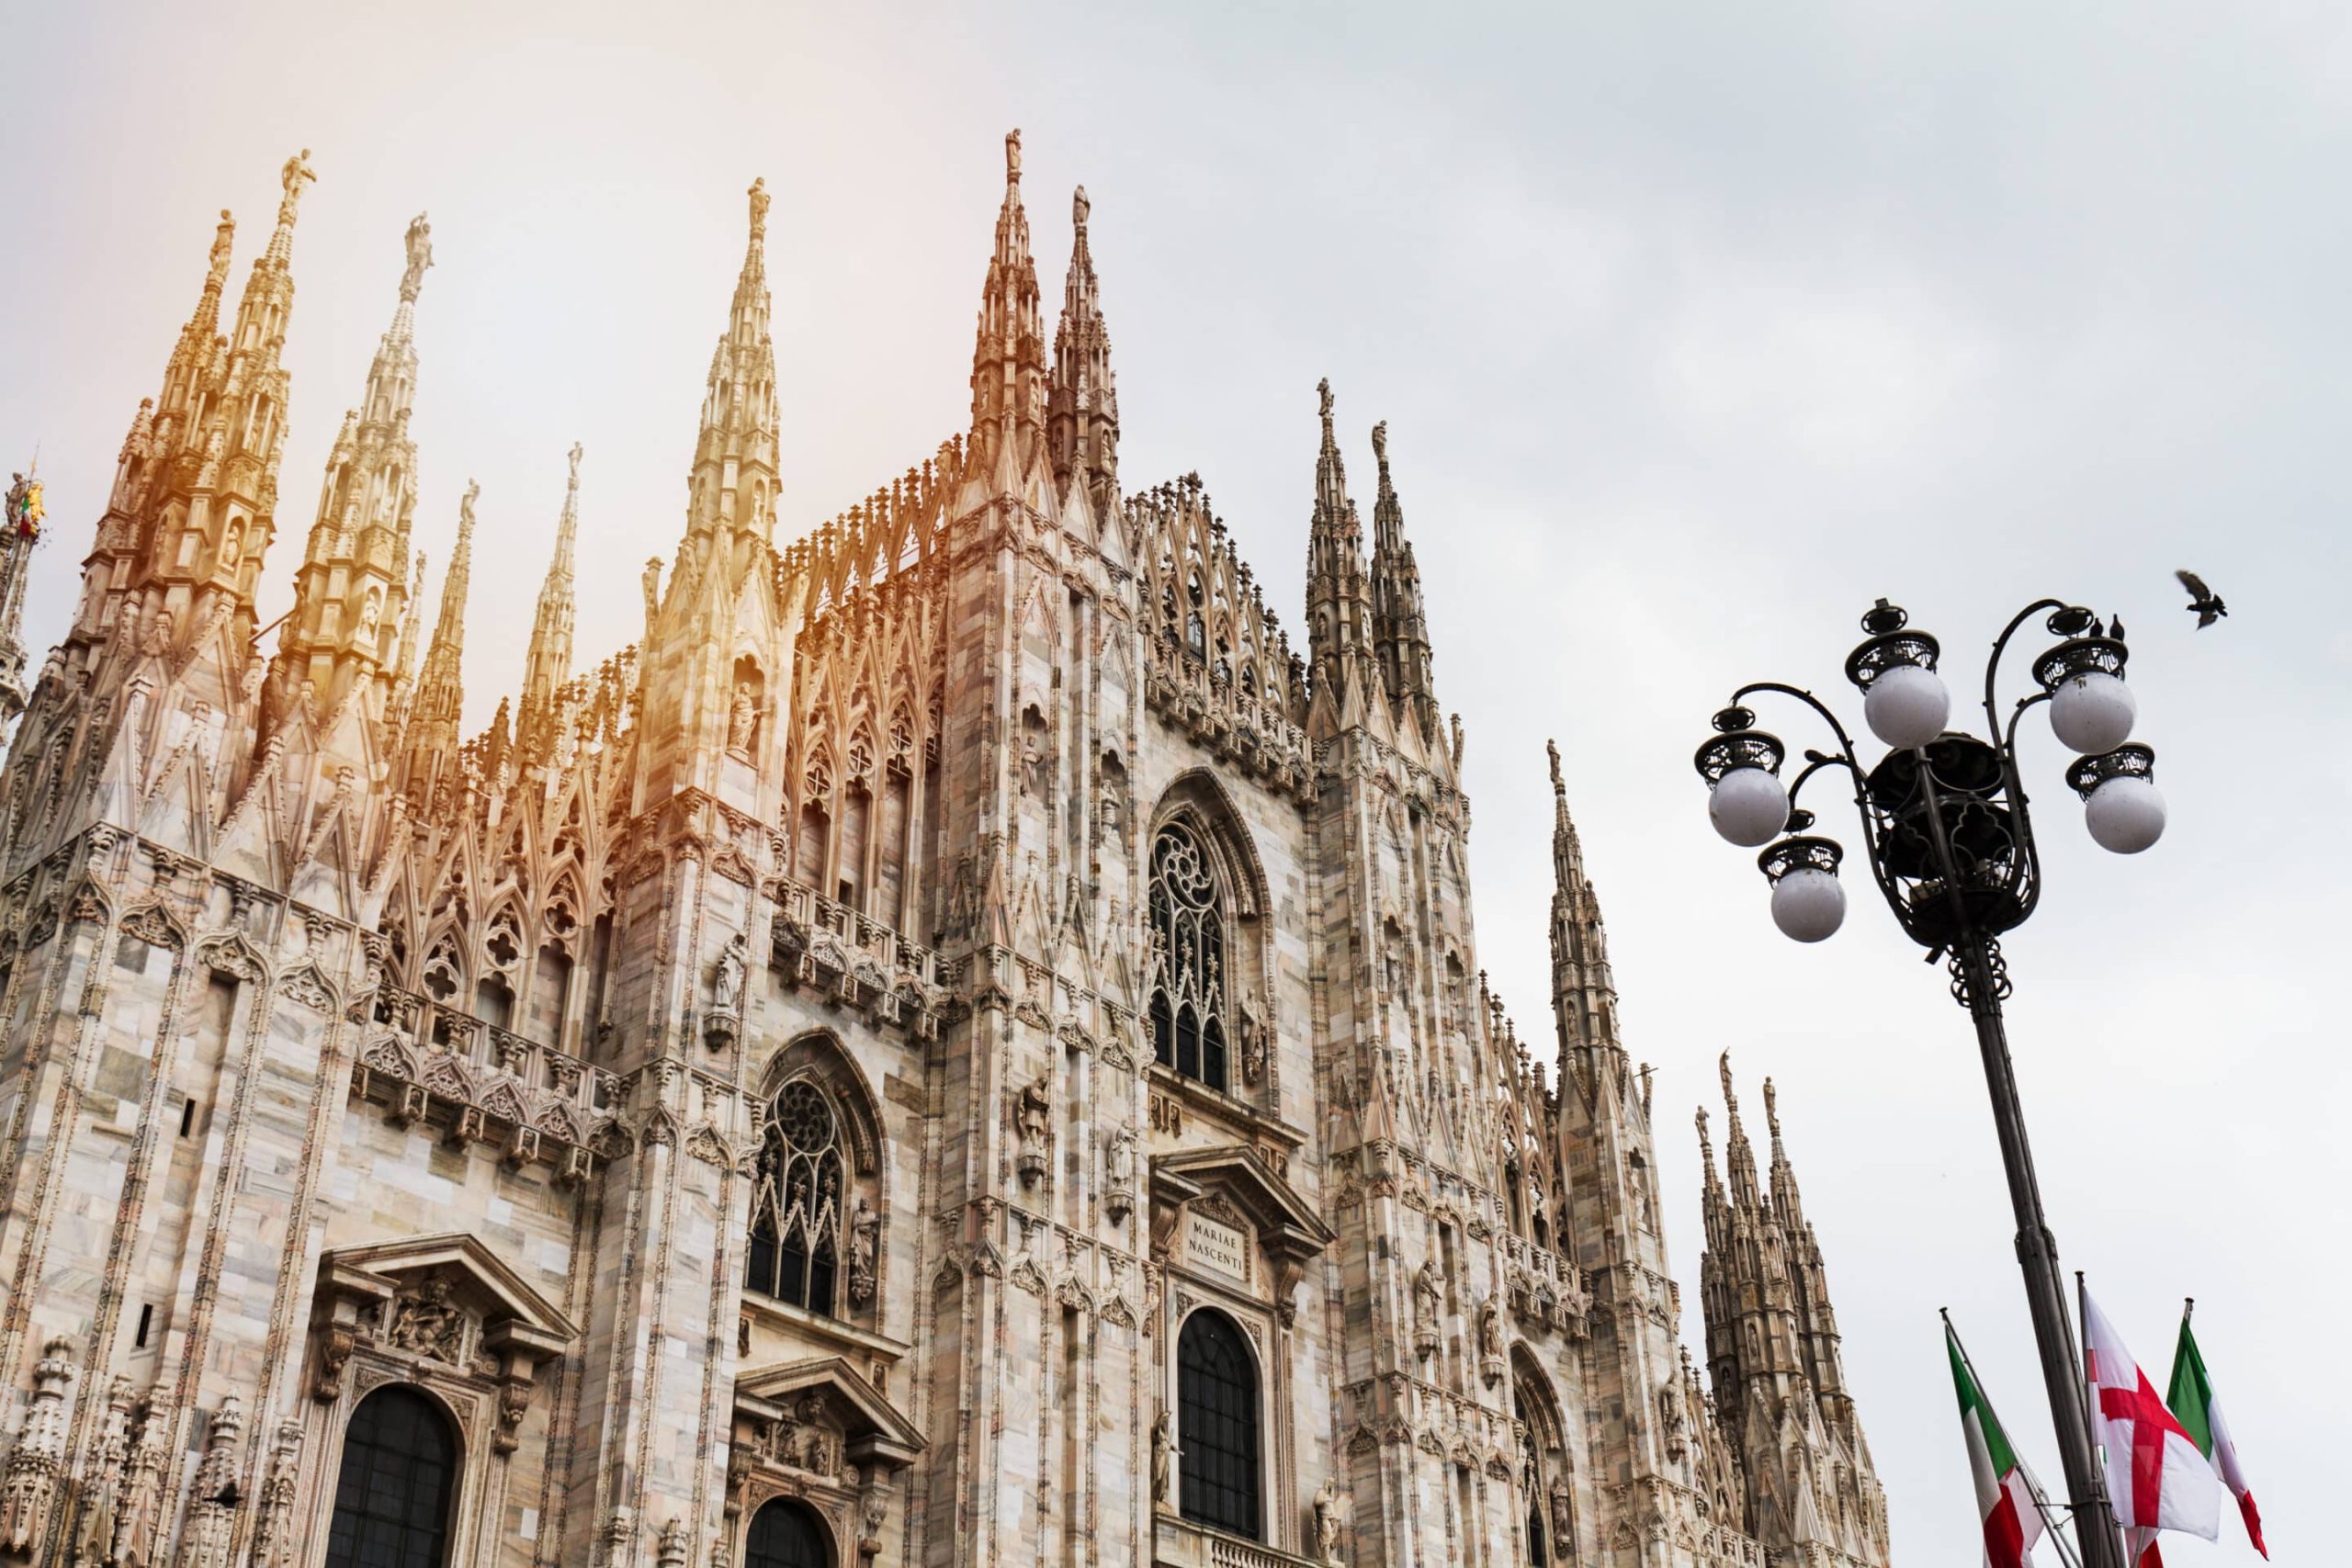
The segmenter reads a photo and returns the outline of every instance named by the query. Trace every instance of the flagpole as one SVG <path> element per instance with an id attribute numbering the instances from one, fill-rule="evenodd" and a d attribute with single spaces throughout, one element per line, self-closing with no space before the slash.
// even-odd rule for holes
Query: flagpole
<path id="1" fill-rule="evenodd" d="M 2133 1550 L 2132 1535 L 2121 1521 L 2115 1519 L 2111 1504 L 2107 1493 L 2104 1446 L 2098 1439 L 2098 1425 L 2093 1409 L 2095 1397 L 2093 1382 L 2086 1360 L 2077 1383 L 2082 1401 L 2085 1427 L 2091 1438 L 2092 1484 L 2099 1517 L 2109 1524 L 2126 1568 L 2141 1568 Z M 2076 1318 L 2087 1337 L 2088 1310 L 2085 1270 L 2077 1269 L 2075 1273 L 2077 1286 Z"/>
<path id="2" fill-rule="evenodd" d="M 2059 1521 L 2037 1481 L 2029 1469 L 2026 1472 L 2027 1489 L 2050 1539 L 2069 1568 L 2082 1568 L 2080 1558 L 2059 1529 Z M 1948 1309 L 1939 1309 L 1939 1314 L 1975 1389 L 1977 1397 L 2005 1433 L 2007 1429 L 1992 1405 L 1983 1380 L 1976 1370 L 1962 1340 L 1951 1320 Z"/>

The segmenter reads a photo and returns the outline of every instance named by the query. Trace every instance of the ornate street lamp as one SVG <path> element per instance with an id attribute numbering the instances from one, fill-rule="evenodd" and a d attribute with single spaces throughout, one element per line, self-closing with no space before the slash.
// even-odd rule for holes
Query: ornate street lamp
<path id="1" fill-rule="evenodd" d="M 1758 847 L 1774 923 L 1794 941 L 1824 941 L 1843 923 L 1842 846 L 1811 831 L 1815 818 L 1796 804 L 1804 784 L 1824 770 L 1843 769 L 1852 782 L 1871 875 L 1901 927 L 1934 958 L 1948 958 L 1953 995 L 1974 1020 L 2018 1233 L 2017 1245 L 2085 1568 L 2125 1568 L 2091 1440 L 2075 1344 L 2021 1115 L 1999 1004 L 2011 989 L 1997 939 L 2030 918 L 2040 897 L 2041 871 L 2015 748 L 2018 719 L 2046 701 L 2057 738 L 2082 754 L 2066 769 L 2066 782 L 2083 797 L 2090 837 L 2112 852 L 2137 853 L 2156 842 L 2165 826 L 2165 804 L 2153 781 L 2154 750 L 2129 740 L 2137 707 L 2123 677 L 2129 650 L 2088 609 L 2044 599 L 2018 613 L 1996 641 L 1984 673 L 1986 739 L 1946 728 L 1951 706 L 1935 637 L 1908 628 L 1906 613 L 1883 599 L 1861 620 L 1868 637 L 1847 660 L 1846 676 L 1862 694 L 1867 728 L 1891 750 L 1866 770 L 1846 728 L 1826 705 L 1801 688 L 1770 681 L 1743 686 L 1713 719 L 1716 734 L 1698 749 L 1693 763 L 1710 788 L 1710 819 L 1731 843 Z M 1782 786 L 1783 743 L 1758 729 L 1747 700 L 1766 692 L 1792 698 L 1814 711 L 1836 739 L 1835 752 L 1808 750 L 1793 782 Z M 2033 664 L 2039 693 L 2018 699 L 2004 725 L 1997 705 L 1998 665 L 2011 638 L 2031 617 L 2047 613 L 2046 628 L 2060 640 Z"/>

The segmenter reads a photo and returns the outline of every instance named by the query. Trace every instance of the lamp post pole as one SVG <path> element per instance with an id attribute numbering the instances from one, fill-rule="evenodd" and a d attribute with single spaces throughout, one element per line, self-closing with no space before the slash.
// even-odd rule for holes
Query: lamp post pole
<path id="1" fill-rule="evenodd" d="M 2040 867 L 2015 749 L 2018 716 L 2047 701 L 2059 739 L 2081 752 L 2066 777 L 2086 801 L 2092 837 L 2116 852 L 2138 852 L 2161 835 L 2165 809 L 2153 784 L 2153 750 L 2127 741 L 2135 705 L 2121 679 L 2128 650 L 2089 610 L 2044 599 L 2018 613 L 1994 644 L 1984 687 L 1989 741 L 1945 729 L 1951 705 L 1938 671 L 1937 639 L 1907 629 L 1906 615 L 1883 599 L 1862 621 L 1871 637 L 1847 660 L 1847 677 L 1864 693 L 1869 727 L 1891 750 L 1867 772 L 1838 716 L 1809 691 L 1774 682 L 1741 687 L 1693 761 L 1711 789 L 1710 814 L 1723 837 L 1747 847 L 1765 845 L 1758 863 L 1772 886 L 1772 918 L 1786 934 L 1806 942 L 1827 938 L 1842 921 L 1846 899 L 1837 880 L 1843 847 L 1809 832 L 1815 818 L 1794 801 L 1815 773 L 1841 767 L 1851 780 L 1872 879 L 1907 935 L 1950 964 L 1952 995 L 1972 1013 L 2015 1216 L 2017 1247 L 2084 1568 L 2127 1568 L 2091 1435 L 2079 1354 L 2036 1179 L 2000 1007 L 2010 988 L 1997 938 L 2028 919 L 2039 899 Z M 1796 699 L 1824 721 L 1838 742 L 1837 752 L 1805 751 L 1805 767 L 1784 790 L 1777 775 L 1786 753 L 1778 739 L 1758 729 L 1746 700 L 1765 692 Z M 2004 726 L 1996 705 L 1998 666 L 2008 641 L 2029 618 L 2048 610 L 2048 630 L 2064 639 L 2034 664 L 2041 693 L 2018 700 Z"/>

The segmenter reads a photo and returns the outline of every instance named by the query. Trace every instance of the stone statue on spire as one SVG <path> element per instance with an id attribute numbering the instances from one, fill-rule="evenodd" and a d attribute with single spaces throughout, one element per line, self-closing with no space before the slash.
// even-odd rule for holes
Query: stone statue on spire
<path id="1" fill-rule="evenodd" d="M 1386 431 L 1385 420 L 1374 423 L 1371 435 L 1377 466 L 1385 475 L 1387 468 Z"/>
<path id="2" fill-rule="evenodd" d="M 763 239 L 772 198 L 764 189 L 764 180 L 763 176 L 755 179 L 748 191 L 751 231 L 754 239 Z"/>
<path id="3" fill-rule="evenodd" d="M 217 288 L 227 277 L 230 266 L 234 228 L 234 220 L 229 209 L 220 210 L 220 218 L 209 263 L 209 284 Z"/>
<path id="4" fill-rule="evenodd" d="M 1088 223 L 1091 211 L 1091 203 L 1084 186 L 1080 185 L 1075 187 L 1073 195 L 1073 222 L 1077 228 L 1083 230 Z"/>
<path id="5" fill-rule="evenodd" d="M 413 302 L 420 291 L 424 272 L 433 265 L 430 229 L 426 215 L 421 212 L 409 224 L 405 239 L 407 263 L 400 288 L 400 297 L 404 301 Z"/>
<path id="6" fill-rule="evenodd" d="M 280 221 L 290 221 L 304 185 L 316 179 L 315 174 L 308 163 L 310 149 L 303 149 L 285 162 L 281 171 L 281 178 L 284 194 L 281 204 Z"/>
<path id="7" fill-rule="evenodd" d="M 1018 185 L 1021 175 L 1021 131 L 1016 128 L 1007 133 L 1005 140 L 1005 151 L 1008 184 Z"/>
<path id="8" fill-rule="evenodd" d="M 1547 739 L 1546 749 L 1549 761 L 1550 777 L 1556 795 L 1565 795 L 1565 792 L 1560 756 L 1555 740 Z"/>
<path id="9" fill-rule="evenodd" d="M 568 453 L 569 471 L 569 484 L 576 490 L 578 482 L 580 463 L 583 455 L 583 447 L 576 441 Z"/>
<path id="10" fill-rule="evenodd" d="M 1334 416 L 1335 401 L 1329 381 L 1327 378 L 1318 381 L 1317 387 L 1320 417 L 1328 422 Z"/>

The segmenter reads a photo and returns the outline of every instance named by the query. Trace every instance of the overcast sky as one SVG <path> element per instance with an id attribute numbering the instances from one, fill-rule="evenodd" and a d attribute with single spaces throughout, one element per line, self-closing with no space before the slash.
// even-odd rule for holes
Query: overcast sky
<path id="1" fill-rule="evenodd" d="M 392 309 L 407 220 L 430 211 L 436 261 L 419 306 L 420 538 L 438 579 L 468 476 L 482 483 L 466 678 L 474 724 L 514 682 L 574 441 L 583 442 L 580 651 L 584 663 L 636 635 L 640 562 L 674 547 L 705 371 L 740 258 L 745 186 L 768 179 L 788 537 L 919 461 L 966 421 L 972 328 L 1009 127 L 1021 126 L 1041 278 L 1057 304 L 1072 184 L 1089 186 L 1131 488 L 1198 468 L 1289 626 L 1298 626 L 1319 377 L 1329 376 L 1360 491 L 1370 494 L 1369 425 L 1383 417 L 1426 583 L 1441 700 L 1465 719 L 1481 957 L 1526 1034 L 1547 1038 L 1545 736 L 1555 735 L 1609 926 L 1629 1046 L 1657 1066 L 1656 1118 L 1688 1339 L 1700 1343 L 1698 1157 L 1690 1117 L 1730 1045 L 1760 1136 L 1759 1080 L 1774 1076 L 1905 1568 L 1966 1568 L 1979 1550 L 1936 1308 L 1950 1305 L 2019 1446 L 2056 1481 L 1984 1092 L 1966 1018 L 1861 885 L 1838 938 L 1802 950 L 1774 932 L 1752 859 L 1712 836 L 1689 755 L 1732 685 L 1766 675 L 1836 690 L 1860 610 L 1887 594 L 1942 638 L 1963 691 L 2006 615 L 2045 593 L 2121 613 L 2172 827 L 2135 860 L 2090 846 L 2045 724 L 2024 730 L 2049 874 L 2041 912 L 2009 942 L 2018 1074 L 2061 1247 L 2161 1384 L 2184 1293 L 2278 1545 L 2313 1562 L 2338 1531 L 2346 1224 L 2345 918 L 2346 371 L 2352 38 L 2341 6 L 1762 6 L 1136 7 L 496 6 L 405 4 L 335 19 L 312 6 L 6 5 L 13 106 L 0 129 L 0 460 L 40 459 L 52 518 L 25 626 L 36 657 L 57 635 L 122 434 L 196 297 L 218 208 L 242 220 L 233 288 L 267 231 L 285 155 L 306 145 L 317 172 L 296 242 L 292 424 L 266 614 L 284 606 L 328 444 Z M 2169 576 L 2180 565 L 2211 578 L 2233 616 L 2194 637 Z M 2174 1565 L 2252 1560 L 2229 1520 L 2220 1550 L 2166 1543 Z M 1795 713 L 1769 713 L 1793 749 L 1819 740 Z M 1825 794 L 1824 829 L 1856 837 Z"/>

